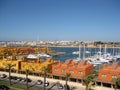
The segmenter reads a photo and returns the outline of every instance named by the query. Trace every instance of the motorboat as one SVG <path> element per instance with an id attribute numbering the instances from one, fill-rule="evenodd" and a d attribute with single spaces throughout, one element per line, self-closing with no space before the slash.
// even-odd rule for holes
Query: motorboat
<path id="1" fill-rule="evenodd" d="M 38 55 L 30 54 L 26 57 L 30 59 L 34 59 L 39 58 L 36 56 Z"/>
<path id="2" fill-rule="evenodd" d="M 45 58 L 50 58 L 51 56 L 51 55 L 44 53 L 40 53 L 36 54 L 29 54 L 27 57 L 27 58 L 32 59 L 37 59 L 38 57 Z"/>
<path id="3" fill-rule="evenodd" d="M 46 58 L 50 58 L 52 56 L 50 55 L 45 53 L 41 53 L 36 55 L 39 57 Z"/>
<path id="4" fill-rule="evenodd" d="M 75 51 L 73 52 L 71 53 L 73 54 L 79 54 L 79 51 Z"/>
<path id="5" fill-rule="evenodd" d="M 78 62 L 82 60 L 80 58 L 76 58 L 72 60 L 74 60 L 74 62 Z"/>

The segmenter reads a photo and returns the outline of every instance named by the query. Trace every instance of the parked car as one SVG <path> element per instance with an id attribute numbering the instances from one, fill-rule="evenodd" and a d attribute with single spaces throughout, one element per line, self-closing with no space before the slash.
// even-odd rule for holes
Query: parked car
<path id="1" fill-rule="evenodd" d="M 11 80 L 17 80 L 17 77 L 15 76 L 11 76 Z"/>
<path id="2" fill-rule="evenodd" d="M 28 78 L 29 79 L 23 78 L 21 78 L 21 82 L 27 82 L 25 81 L 32 82 L 32 80 Z"/>
<path id="3" fill-rule="evenodd" d="M 32 82 L 32 80 L 28 78 L 24 80 L 27 80 L 25 81 Z"/>
<path id="4" fill-rule="evenodd" d="M 0 78 L 6 78 L 8 76 L 5 74 L 0 74 Z"/>
<path id="5" fill-rule="evenodd" d="M 44 82 L 44 83 L 46 87 L 49 86 L 49 82 L 47 81 Z"/>
<path id="6" fill-rule="evenodd" d="M 60 82 L 58 85 L 58 89 L 63 89 L 63 86 Z"/>
<path id="7" fill-rule="evenodd" d="M 17 81 L 21 81 L 22 79 L 22 77 L 17 77 Z"/>
<path id="8" fill-rule="evenodd" d="M 4 85 L 0 85 L 0 90 L 9 90 L 10 88 L 8 86 Z"/>
<path id="9" fill-rule="evenodd" d="M 67 90 L 70 90 L 70 86 L 68 84 L 67 86 Z M 64 85 L 64 88 L 66 88 L 66 85 Z"/>
<path id="10" fill-rule="evenodd" d="M 22 77 L 21 82 L 25 82 L 26 80 L 27 79 L 23 78 Z"/>
<path id="11" fill-rule="evenodd" d="M 37 85 L 41 85 L 43 83 L 42 80 L 37 80 Z"/>

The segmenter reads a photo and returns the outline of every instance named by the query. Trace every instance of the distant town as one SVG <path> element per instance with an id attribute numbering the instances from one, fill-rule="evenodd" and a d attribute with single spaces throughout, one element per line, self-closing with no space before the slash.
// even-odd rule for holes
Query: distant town
<path id="1" fill-rule="evenodd" d="M 9 46 L 7 47 L 20 46 L 33 46 L 48 47 L 78 47 L 80 44 L 81 46 L 85 45 L 85 47 L 91 47 L 95 48 L 100 46 L 101 44 L 102 47 L 106 47 L 104 46 L 107 45 L 107 47 L 120 47 L 120 42 L 109 42 L 95 41 L 0 41 L 0 47 L 4 47 Z"/>

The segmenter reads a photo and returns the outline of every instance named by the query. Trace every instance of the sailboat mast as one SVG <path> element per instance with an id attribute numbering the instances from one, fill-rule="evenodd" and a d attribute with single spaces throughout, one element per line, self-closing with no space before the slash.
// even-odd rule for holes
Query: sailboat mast
<path id="1" fill-rule="evenodd" d="M 112 51 L 114 57 L 115 54 L 114 53 L 114 42 L 113 44 L 113 53 Z"/>
<path id="2" fill-rule="evenodd" d="M 84 48 L 83 53 L 83 59 L 85 59 L 85 42 L 84 45 L 83 50 Z"/>
<path id="3" fill-rule="evenodd" d="M 100 58 L 101 56 L 101 43 L 100 45 Z"/>
<path id="4" fill-rule="evenodd" d="M 105 54 L 105 60 L 106 58 L 106 54 L 107 56 L 106 49 L 107 45 L 105 43 L 105 50 L 104 54 L 105 52 L 104 56 Z"/>
<path id="5" fill-rule="evenodd" d="M 79 60 L 81 57 L 81 46 L 79 44 Z"/>
<path id="6" fill-rule="evenodd" d="M 46 42 L 46 53 L 48 53 L 48 42 Z"/>
<path id="7" fill-rule="evenodd" d="M 37 43 L 36 41 L 37 47 L 37 51 L 38 49 L 37 53 L 39 53 L 39 35 L 37 38 Z"/>
<path id="8" fill-rule="evenodd" d="M 104 53 L 106 54 L 106 43 L 105 45 L 105 49 Z"/>
<path id="9" fill-rule="evenodd" d="M 120 43 L 118 46 L 118 57 L 120 54 Z"/>

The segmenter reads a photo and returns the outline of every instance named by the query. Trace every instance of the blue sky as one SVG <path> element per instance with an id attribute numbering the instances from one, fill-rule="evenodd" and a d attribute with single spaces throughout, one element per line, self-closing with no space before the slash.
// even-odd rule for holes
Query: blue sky
<path id="1" fill-rule="evenodd" d="M 93 40 L 98 41 L 120 41 L 120 0 L 0 0 L 0 40 L 13 40 L 11 41 L 18 40 L 36 40 L 38 36 L 40 40 L 53 40 L 51 41 L 58 40 L 68 40 L 93 41 Z"/>

